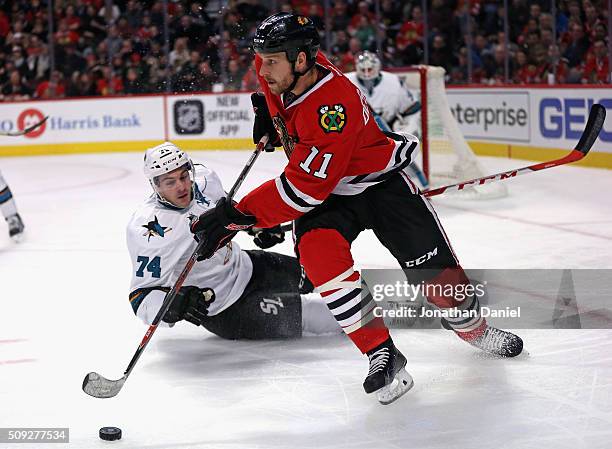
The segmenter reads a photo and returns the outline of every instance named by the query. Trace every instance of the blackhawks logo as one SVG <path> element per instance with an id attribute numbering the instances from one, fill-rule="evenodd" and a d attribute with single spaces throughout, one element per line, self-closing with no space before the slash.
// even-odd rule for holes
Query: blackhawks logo
<path id="1" fill-rule="evenodd" d="M 332 107 L 325 105 L 320 107 L 319 112 L 319 124 L 326 133 L 335 132 L 340 133 L 345 125 L 346 121 L 346 116 L 344 110 L 344 106 L 340 104 L 337 104 Z"/>

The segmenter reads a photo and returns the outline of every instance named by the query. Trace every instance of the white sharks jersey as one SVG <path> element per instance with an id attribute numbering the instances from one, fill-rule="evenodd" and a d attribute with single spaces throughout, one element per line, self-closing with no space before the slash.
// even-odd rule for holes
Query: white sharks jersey
<path id="1" fill-rule="evenodd" d="M 351 72 L 346 74 L 347 78 L 361 90 L 375 113 L 383 118 L 388 123 L 393 121 L 397 115 L 405 111 L 415 102 L 415 98 L 403 84 L 398 76 L 390 72 L 382 71 L 380 81 L 369 90 L 364 85 L 359 82 L 356 72 Z"/>
<path id="2" fill-rule="evenodd" d="M 220 179 L 213 171 L 198 164 L 196 172 L 195 194 L 189 207 L 181 210 L 173 209 L 160 203 L 154 194 L 135 211 L 127 227 L 127 242 L 132 264 L 132 272 L 130 301 L 136 315 L 149 325 L 159 310 L 166 294 L 174 284 L 197 245 L 190 230 L 190 217 L 195 217 L 215 206 L 216 202 L 225 195 Z M 235 243 L 230 242 L 211 258 L 195 264 L 183 285 L 212 289 L 215 293 L 215 298 L 208 310 L 209 315 L 216 315 L 230 306 L 239 299 L 252 275 L 252 263 L 250 257 Z"/>

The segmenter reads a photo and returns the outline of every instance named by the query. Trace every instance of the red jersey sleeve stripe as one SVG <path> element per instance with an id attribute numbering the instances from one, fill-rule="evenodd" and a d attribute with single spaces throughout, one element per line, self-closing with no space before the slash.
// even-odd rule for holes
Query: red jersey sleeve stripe
<path id="1" fill-rule="evenodd" d="M 287 205 L 300 212 L 305 213 L 311 210 L 316 206 L 323 202 L 313 198 L 300 191 L 287 179 L 284 173 L 274 180 L 280 196 Z"/>

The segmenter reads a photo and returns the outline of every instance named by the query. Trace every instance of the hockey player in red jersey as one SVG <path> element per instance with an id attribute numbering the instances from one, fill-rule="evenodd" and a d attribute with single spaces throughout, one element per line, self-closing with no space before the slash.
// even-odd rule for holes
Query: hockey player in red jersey
<path id="1" fill-rule="evenodd" d="M 357 88 L 319 52 L 319 35 L 309 18 L 287 13 L 279 13 L 269 17 L 258 26 L 254 40 L 257 73 L 263 92 L 252 97 L 256 115 L 254 130 L 255 142 L 267 133 L 273 146 L 283 146 L 289 162 L 278 177 L 263 184 L 248 194 L 237 204 L 221 200 L 214 209 L 203 214 L 192 225 L 192 232 L 203 235 L 207 239 L 200 257 L 207 258 L 233 238 L 238 230 L 253 227 L 270 228 L 295 219 L 296 250 L 306 273 L 325 300 L 330 310 L 345 332 L 361 352 L 368 355 L 370 368 L 363 387 L 367 393 L 377 392 L 380 403 L 390 403 L 409 390 L 414 382 L 405 369 L 406 359 L 395 346 L 382 319 L 374 316 L 374 303 L 370 295 L 361 295 L 360 273 L 355 269 L 349 246 L 362 230 L 372 229 L 379 240 L 394 256 L 403 268 L 409 268 L 426 253 L 434 255 L 418 266 L 434 273 L 426 282 L 457 285 L 469 282 L 460 266 L 432 207 L 405 172 L 417 152 L 418 141 L 414 136 L 382 132 L 378 127 L 366 100 Z M 502 356 L 517 356 L 522 350 L 522 340 L 515 335 L 490 327 L 478 312 L 468 319 L 452 318 L 444 324 L 471 345 Z M 480 310 L 477 297 L 462 301 L 446 296 L 429 296 L 429 300 L 440 308 L 455 308 L 467 312 Z"/>

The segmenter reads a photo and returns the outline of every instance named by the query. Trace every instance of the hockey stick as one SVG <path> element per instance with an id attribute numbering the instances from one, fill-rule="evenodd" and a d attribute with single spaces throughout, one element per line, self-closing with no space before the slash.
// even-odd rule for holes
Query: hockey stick
<path id="1" fill-rule="evenodd" d="M 165 298 L 160 309 L 148 329 L 127 367 L 122 378 L 115 380 L 108 379 L 95 372 L 91 372 L 86 375 L 83 381 L 82 386 L 83 391 L 89 395 L 98 398 L 108 398 L 116 396 L 120 391 L 156 330 L 160 322 L 175 298 L 196 261 L 199 253 L 205 242 L 205 238 L 202 238 L 180 274 L 176 282 Z M 229 192 L 228 199 L 231 200 L 242 184 L 257 158 L 265 146 L 268 140 L 268 135 L 264 135 L 259 142 L 251 156 Z"/>
<path id="2" fill-rule="evenodd" d="M 43 119 L 35 124 L 28 127 L 23 130 L 19 131 L 7 132 L 1 132 L 0 130 L 0 136 L 22 136 L 29 133 L 30 132 L 41 126 L 46 122 L 49 117 L 50 116 L 45 116 Z"/>
<path id="3" fill-rule="evenodd" d="M 525 167 L 507 171 L 459 183 L 428 190 L 422 192 L 423 196 L 430 197 L 440 195 L 452 191 L 461 191 L 467 187 L 482 185 L 511 178 L 525 174 L 578 161 L 582 159 L 586 156 L 596 140 L 603 126 L 606 114 L 605 107 L 599 104 L 593 104 L 584 130 L 579 141 L 574 149 L 567 155 L 559 159 L 535 164 Z"/>
<path id="4" fill-rule="evenodd" d="M 599 104 L 594 104 L 590 111 L 586 126 L 577 145 L 569 154 L 562 158 L 556 160 L 534 164 L 529 166 L 471 180 L 424 191 L 422 193 L 424 196 L 429 197 L 440 195 L 450 191 L 460 191 L 468 187 L 512 178 L 516 176 L 578 161 L 582 159 L 587 155 L 597 138 L 602 128 L 606 115 L 605 107 Z M 291 231 L 293 227 L 293 223 L 281 224 L 281 232 Z"/>

